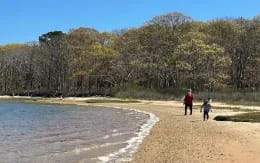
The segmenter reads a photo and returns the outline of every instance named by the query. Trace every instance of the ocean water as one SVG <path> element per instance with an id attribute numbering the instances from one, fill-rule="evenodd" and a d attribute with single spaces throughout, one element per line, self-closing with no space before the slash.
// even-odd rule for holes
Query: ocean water
<path id="1" fill-rule="evenodd" d="M 58 162 L 66 163 L 81 162 L 116 162 L 123 159 L 128 159 L 135 150 L 143 137 L 148 134 L 149 130 L 156 121 L 151 119 L 151 115 L 132 110 L 87 106 L 65 105 L 33 104 L 17 102 L 0 102 L 0 162 L 8 163 L 19 162 L 41 162 L 45 163 Z"/>

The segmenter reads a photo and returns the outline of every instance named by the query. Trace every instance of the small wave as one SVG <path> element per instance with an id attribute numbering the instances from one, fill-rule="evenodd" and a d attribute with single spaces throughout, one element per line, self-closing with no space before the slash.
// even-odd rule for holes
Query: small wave
<path id="1" fill-rule="evenodd" d="M 114 133 L 110 135 L 107 135 L 103 136 L 103 139 L 108 139 L 112 137 L 115 137 L 124 135 L 133 134 L 133 132 L 127 132 L 123 133 Z"/>
<path id="2" fill-rule="evenodd" d="M 58 152 L 53 152 L 46 154 L 42 155 L 38 155 L 39 159 L 40 157 L 42 158 L 46 157 L 49 158 L 51 156 L 58 156 L 62 154 L 66 154 L 71 153 L 79 154 L 83 152 L 94 150 L 106 147 L 120 145 L 128 142 L 116 142 L 114 143 L 107 143 L 99 145 L 94 145 L 90 147 L 78 148 L 76 148 L 72 150 L 63 152 L 57 151 Z"/>
<path id="3" fill-rule="evenodd" d="M 113 132 L 118 132 L 118 130 L 117 129 L 113 129 Z"/>
<path id="4" fill-rule="evenodd" d="M 105 139 L 107 139 L 111 137 L 110 135 L 106 135 L 102 138 Z"/>
<path id="5" fill-rule="evenodd" d="M 82 152 L 88 151 L 92 150 L 106 147 L 110 146 L 119 145 L 127 142 L 116 142 L 114 143 L 107 143 L 99 145 L 95 145 L 90 147 L 82 148 L 77 148 L 72 151 L 76 153 L 76 154 L 80 154 Z"/>

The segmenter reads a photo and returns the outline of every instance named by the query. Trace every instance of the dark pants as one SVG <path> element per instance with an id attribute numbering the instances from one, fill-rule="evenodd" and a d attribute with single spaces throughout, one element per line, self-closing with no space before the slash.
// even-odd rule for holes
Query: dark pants
<path id="1" fill-rule="evenodd" d="M 204 112 L 203 116 L 204 120 L 208 120 L 209 116 L 209 112 L 208 111 L 204 111 Z"/>
<path id="2" fill-rule="evenodd" d="M 187 109 L 189 106 L 190 111 L 190 115 L 192 115 L 192 104 L 185 104 L 185 115 L 187 115 Z"/>

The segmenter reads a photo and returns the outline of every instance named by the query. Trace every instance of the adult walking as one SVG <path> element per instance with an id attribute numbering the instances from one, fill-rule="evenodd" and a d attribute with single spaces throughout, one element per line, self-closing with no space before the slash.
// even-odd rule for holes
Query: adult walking
<path id="1" fill-rule="evenodd" d="M 194 95 L 192 93 L 191 89 L 188 89 L 187 95 L 186 93 L 184 100 L 185 110 L 185 115 L 187 115 L 187 109 L 189 106 L 190 111 L 190 115 L 192 115 L 192 110 Z"/>

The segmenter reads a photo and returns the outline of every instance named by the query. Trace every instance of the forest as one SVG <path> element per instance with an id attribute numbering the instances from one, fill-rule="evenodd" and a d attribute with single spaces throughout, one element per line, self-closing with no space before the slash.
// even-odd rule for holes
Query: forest
<path id="1" fill-rule="evenodd" d="M 111 32 L 100 32 L 95 29 L 84 27 L 73 29 L 66 33 L 59 31 L 51 31 L 40 36 L 37 41 L 23 44 L 14 44 L 0 45 L 0 94 L 7 95 L 52 96 L 82 96 L 105 95 L 113 96 L 120 91 L 133 88 L 163 90 L 170 90 L 174 93 L 191 87 L 195 91 L 259 91 L 260 87 L 260 14 L 251 19 L 241 17 L 237 18 L 225 18 L 217 19 L 206 22 L 196 21 L 191 17 L 177 12 L 173 12 L 154 17 L 137 28 L 115 30 Z"/>

